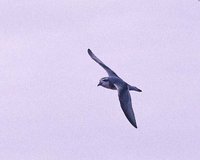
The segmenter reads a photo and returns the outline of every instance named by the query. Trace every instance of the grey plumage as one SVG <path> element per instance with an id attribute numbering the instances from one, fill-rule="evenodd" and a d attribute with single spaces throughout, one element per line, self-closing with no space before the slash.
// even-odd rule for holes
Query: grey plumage
<path id="1" fill-rule="evenodd" d="M 138 92 L 142 92 L 143 91 L 138 88 L 130 85 L 124 81 L 113 71 L 107 66 L 99 59 L 94 55 L 90 49 L 88 49 L 88 53 L 92 59 L 105 69 L 109 76 L 110 77 L 105 77 L 100 79 L 98 86 L 101 85 L 101 86 L 109 89 L 113 89 L 118 91 L 118 95 L 121 107 L 125 115 L 131 124 L 136 128 L 137 128 L 137 125 L 134 113 L 132 107 L 131 97 L 129 91 L 129 90 L 133 90 Z"/>

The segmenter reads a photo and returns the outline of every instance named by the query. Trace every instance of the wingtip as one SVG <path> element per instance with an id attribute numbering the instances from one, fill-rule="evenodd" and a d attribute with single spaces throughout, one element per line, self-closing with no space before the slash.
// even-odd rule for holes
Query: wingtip
<path id="1" fill-rule="evenodd" d="M 137 129 L 138 128 L 137 125 L 138 124 L 131 124 Z"/>
<path id="2" fill-rule="evenodd" d="M 137 129 L 138 128 L 137 125 L 136 121 L 131 121 L 128 119 L 132 126 L 136 128 Z"/>
<path id="3" fill-rule="evenodd" d="M 88 48 L 88 50 L 87 50 L 89 55 L 91 56 L 89 57 L 93 57 L 94 55 L 92 51 Z"/>
<path id="4" fill-rule="evenodd" d="M 134 91 L 141 92 L 142 92 L 142 90 L 138 88 Z"/>
<path id="5" fill-rule="evenodd" d="M 89 53 L 93 52 L 88 48 L 87 52 L 88 50 L 88 54 Z"/>
<path id="6" fill-rule="evenodd" d="M 98 59 L 90 49 L 88 49 L 88 53 L 90 57 L 98 63 L 100 63 L 96 61 L 101 61 L 96 59 Z"/>
<path id="7" fill-rule="evenodd" d="M 134 127 L 137 129 L 137 127 L 138 129 L 137 124 L 135 120 L 134 121 L 130 121 L 129 119 L 129 121 L 132 125 Z"/>

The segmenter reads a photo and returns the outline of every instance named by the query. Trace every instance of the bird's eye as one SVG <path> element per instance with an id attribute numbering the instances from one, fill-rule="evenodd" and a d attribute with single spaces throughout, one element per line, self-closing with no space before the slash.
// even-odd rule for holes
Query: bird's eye
<path id="1" fill-rule="evenodd" d="M 107 82 L 109 80 L 107 79 L 103 79 L 104 82 Z"/>

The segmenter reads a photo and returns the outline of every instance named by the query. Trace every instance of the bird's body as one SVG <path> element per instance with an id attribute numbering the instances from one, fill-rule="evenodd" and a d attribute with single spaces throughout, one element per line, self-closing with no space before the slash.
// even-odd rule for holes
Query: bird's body
<path id="1" fill-rule="evenodd" d="M 129 91 L 129 90 L 133 90 L 139 92 L 143 91 L 134 86 L 129 85 L 129 84 L 124 81 L 114 72 L 108 67 L 99 59 L 94 55 L 90 49 L 88 49 L 88 52 L 91 58 L 95 61 L 105 69 L 109 76 L 110 77 L 105 77 L 100 79 L 98 86 L 101 86 L 106 88 L 109 89 L 117 90 L 121 107 L 124 113 L 131 124 L 136 128 L 137 128 L 137 126 L 134 113 L 132 108 L 131 97 Z"/>

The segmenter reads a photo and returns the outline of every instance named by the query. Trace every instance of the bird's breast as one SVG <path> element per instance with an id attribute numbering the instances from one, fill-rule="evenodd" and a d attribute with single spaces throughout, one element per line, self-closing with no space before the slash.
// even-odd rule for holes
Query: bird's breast
<path id="1" fill-rule="evenodd" d="M 112 83 L 108 81 L 108 82 L 103 84 L 102 86 L 108 89 L 111 89 L 116 90 L 116 88 Z"/>

